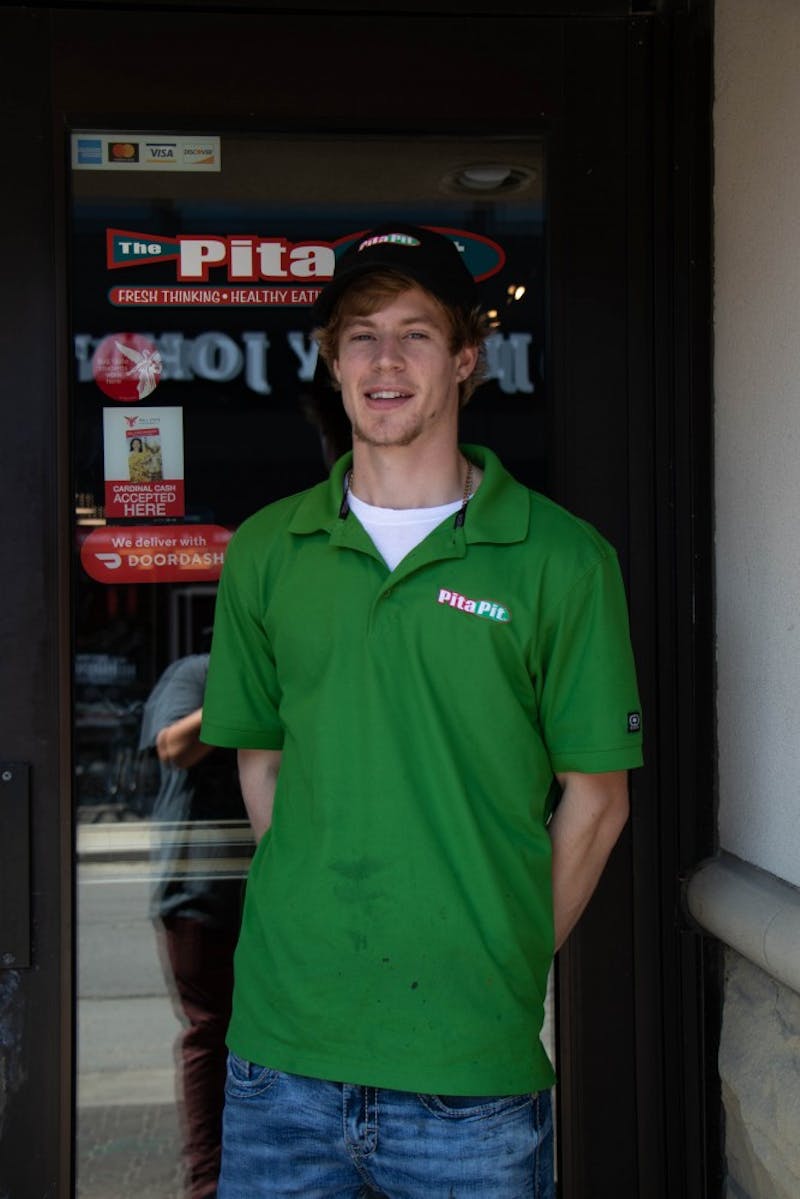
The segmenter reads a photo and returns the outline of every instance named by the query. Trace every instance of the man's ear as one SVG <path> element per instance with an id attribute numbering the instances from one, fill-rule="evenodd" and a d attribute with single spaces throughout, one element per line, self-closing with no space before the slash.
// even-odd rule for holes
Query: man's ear
<path id="1" fill-rule="evenodd" d="M 456 368 L 458 381 L 461 382 L 468 378 L 474 371 L 478 361 L 479 353 L 479 347 L 467 345 L 461 348 L 456 355 Z"/>
<path id="2" fill-rule="evenodd" d="M 341 386 L 341 375 L 340 373 L 338 359 L 333 359 L 330 368 L 331 373 L 339 386 Z"/>

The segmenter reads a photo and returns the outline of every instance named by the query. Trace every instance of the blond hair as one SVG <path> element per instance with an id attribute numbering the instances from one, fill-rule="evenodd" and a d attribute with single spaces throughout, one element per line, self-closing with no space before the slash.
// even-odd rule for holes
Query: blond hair
<path id="1" fill-rule="evenodd" d="M 327 367 L 334 387 L 339 390 L 332 367 L 338 355 L 339 342 L 344 321 L 352 317 L 369 316 L 406 291 L 421 287 L 413 278 L 397 271 L 386 269 L 372 272 L 356 279 L 337 300 L 327 323 L 313 331 L 320 355 Z M 443 313 L 450 330 L 449 342 L 451 353 L 456 354 L 467 345 L 477 347 L 479 352 L 475 368 L 468 377 L 459 383 L 459 405 L 464 406 L 486 376 L 486 361 L 485 341 L 489 331 L 488 320 L 478 307 L 468 311 L 450 306 L 423 287 L 424 291 Z"/>

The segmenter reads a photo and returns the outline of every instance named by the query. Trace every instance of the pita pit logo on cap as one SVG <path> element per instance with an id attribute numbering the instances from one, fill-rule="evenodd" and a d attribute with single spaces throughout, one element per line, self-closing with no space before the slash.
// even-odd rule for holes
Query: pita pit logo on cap
<path id="1" fill-rule="evenodd" d="M 364 250 L 370 247 L 382 244 L 388 244 L 412 247 L 418 246 L 422 243 L 418 239 L 410 235 L 399 233 L 387 233 L 368 238 L 361 243 L 358 248 L 359 252 Z"/>

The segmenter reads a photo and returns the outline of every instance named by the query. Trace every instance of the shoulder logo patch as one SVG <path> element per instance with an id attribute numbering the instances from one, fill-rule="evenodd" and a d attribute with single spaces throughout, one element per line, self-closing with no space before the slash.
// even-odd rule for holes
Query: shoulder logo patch
<path id="1" fill-rule="evenodd" d="M 627 728 L 629 733 L 638 733 L 641 729 L 641 717 L 640 713 L 636 711 L 628 712 L 627 719 Z"/>
<path id="2" fill-rule="evenodd" d="M 487 599 L 471 599 L 458 592 L 444 588 L 440 588 L 437 597 L 437 602 L 442 605 L 449 606 L 458 610 L 500 623 L 507 623 L 511 621 L 511 613 L 506 607 L 494 601 Z"/>

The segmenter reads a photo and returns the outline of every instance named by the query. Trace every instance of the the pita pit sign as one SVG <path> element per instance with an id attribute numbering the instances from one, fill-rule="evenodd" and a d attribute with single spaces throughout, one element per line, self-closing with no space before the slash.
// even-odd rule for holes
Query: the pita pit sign
<path id="1" fill-rule="evenodd" d="M 350 234 L 334 242 L 290 241 L 285 238 L 254 235 L 181 235 L 170 237 L 111 228 L 106 231 L 107 269 L 114 270 L 157 263 L 176 262 L 175 283 L 134 288 L 118 286 L 112 288 L 109 297 L 116 306 L 227 305 L 312 305 L 320 289 L 333 275 L 337 258 L 363 234 Z M 505 253 L 500 245 L 483 236 L 456 229 L 430 226 L 453 240 L 477 282 L 496 274 L 505 264 Z M 215 286 L 208 286 L 214 271 Z M 262 287 L 264 283 L 283 286 Z"/>

